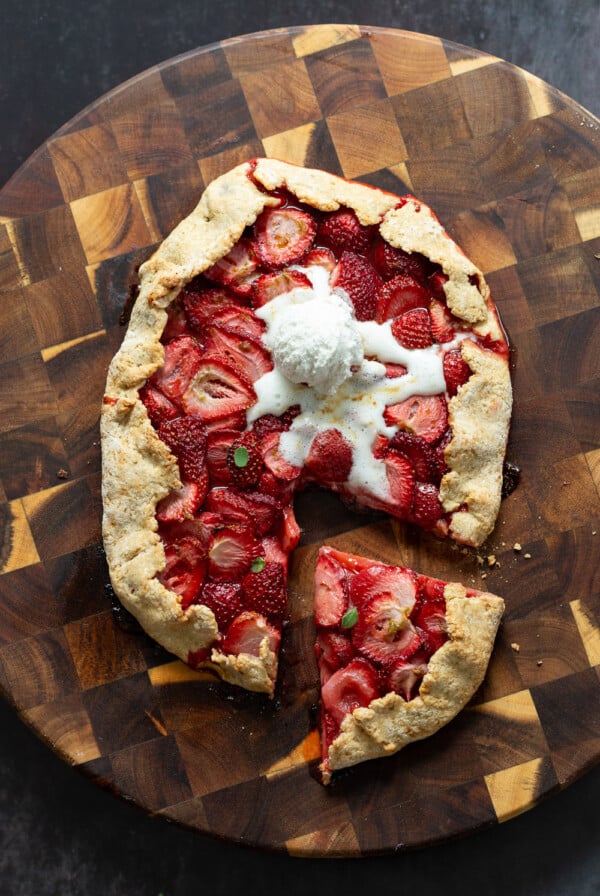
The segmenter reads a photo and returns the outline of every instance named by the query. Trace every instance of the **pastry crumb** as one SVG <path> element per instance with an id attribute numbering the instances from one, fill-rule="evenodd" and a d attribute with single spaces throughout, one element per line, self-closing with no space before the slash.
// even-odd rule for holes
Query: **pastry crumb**
<path id="1" fill-rule="evenodd" d="M 539 667 L 543 665 L 543 660 L 538 660 L 536 664 Z"/>
<path id="2" fill-rule="evenodd" d="M 510 645 L 512 649 L 512 650 L 517 653 L 520 651 L 520 647 L 519 643 L 515 642 L 514 642 Z"/>
<path id="3" fill-rule="evenodd" d="M 62 468 L 57 471 L 57 478 L 61 479 L 65 479 L 69 478 L 69 472 L 63 468 Z"/>
<path id="4" fill-rule="evenodd" d="M 526 553 L 523 555 L 525 559 L 531 559 L 531 555 L 530 553 Z"/>
<path id="5" fill-rule="evenodd" d="M 487 556 L 487 560 L 488 566 L 492 567 L 493 566 L 497 564 L 497 560 L 495 554 L 491 554 Z"/>
<path id="6" fill-rule="evenodd" d="M 520 543 L 516 542 L 513 546 L 513 550 L 516 552 L 520 552 L 522 549 L 522 547 Z"/>

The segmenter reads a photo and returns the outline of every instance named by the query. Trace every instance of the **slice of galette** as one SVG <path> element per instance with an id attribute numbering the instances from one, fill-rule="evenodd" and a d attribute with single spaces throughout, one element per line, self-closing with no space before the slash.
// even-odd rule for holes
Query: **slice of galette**
<path id="1" fill-rule="evenodd" d="M 102 416 L 104 539 L 112 582 L 119 598 L 158 642 L 193 666 L 209 666 L 228 681 L 258 691 L 273 692 L 281 630 L 285 615 L 287 561 L 300 536 L 291 505 L 295 491 L 311 482 L 338 492 L 358 505 L 379 509 L 431 532 L 470 545 L 480 545 L 493 528 L 500 503 L 502 471 L 511 410 L 508 347 L 484 277 L 453 242 L 430 209 L 412 196 L 398 196 L 321 172 L 261 158 L 240 166 L 210 184 L 198 205 L 140 269 L 139 293 L 122 346 L 110 365 Z"/>
<path id="2" fill-rule="evenodd" d="M 315 621 L 317 629 L 316 653 L 320 672 L 322 761 L 320 769 L 324 783 L 329 783 L 333 772 L 373 758 L 391 755 L 410 743 L 432 735 L 457 715 L 483 681 L 504 607 L 500 597 L 422 575 L 408 568 L 388 565 L 323 546 L 319 552 L 315 575 Z"/>

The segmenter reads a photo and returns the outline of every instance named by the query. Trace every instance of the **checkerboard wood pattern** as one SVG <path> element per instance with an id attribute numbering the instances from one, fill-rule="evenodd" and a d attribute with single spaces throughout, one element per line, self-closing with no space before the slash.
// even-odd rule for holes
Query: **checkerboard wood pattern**
<path id="1" fill-rule="evenodd" d="M 46 143 L 0 193 L 0 688 L 24 719 L 68 762 L 147 809 L 200 831 L 297 855 L 358 856 L 425 845 L 503 821 L 567 784 L 600 758 L 600 127 L 587 112 L 534 77 L 498 59 L 428 36 L 345 25 L 288 29 L 229 40 L 155 67 L 93 104 Z M 298 495 L 297 514 L 305 534 L 291 566 L 291 620 L 284 637 L 281 674 L 275 701 L 241 692 L 185 667 L 149 640 L 126 614 L 112 606 L 101 540 L 99 410 L 108 363 L 124 336 L 122 317 L 138 265 L 197 201 L 205 184 L 237 163 L 261 154 L 327 170 L 399 193 L 411 191 L 433 206 L 453 236 L 486 274 L 516 352 L 514 417 L 508 457 L 522 468 L 521 485 L 504 501 L 497 528 L 480 558 L 375 514 L 355 515 L 326 493 Z M 468 708 L 439 734 L 392 757 L 354 769 L 327 792 L 310 775 L 320 748 L 315 730 L 316 674 L 312 651 L 311 582 L 316 551 L 322 542 L 502 593 L 508 607 L 486 681 Z"/>

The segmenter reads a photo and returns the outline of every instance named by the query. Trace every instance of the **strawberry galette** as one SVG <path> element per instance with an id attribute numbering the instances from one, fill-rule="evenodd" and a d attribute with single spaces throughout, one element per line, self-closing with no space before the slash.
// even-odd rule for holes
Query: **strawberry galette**
<path id="1" fill-rule="evenodd" d="M 322 777 L 327 784 L 333 772 L 365 760 L 394 753 L 411 742 L 428 737 L 448 722 L 463 708 L 483 680 L 504 606 L 502 598 L 422 575 L 405 567 L 392 566 L 325 547 L 319 551 L 315 576 L 315 621 L 317 629 L 316 652 L 320 670 L 321 702 Z"/>
<path id="2" fill-rule="evenodd" d="M 261 158 L 242 165 L 210 184 L 198 205 L 140 269 L 139 292 L 123 344 L 110 366 L 102 414 L 104 538 L 112 582 L 119 598 L 158 642 L 193 666 L 208 666 L 228 681 L 256 691 L 273 692 L 282 624 L 285 618 L 287 561 L 300 536 L 291 504 L 296 490 L 311 482 L 335 491 L 360 506 L 369 506 L 466 545 L 480 545 L 493 528 L 498 510 L 511 403 L 507 344 L 484 277 L 453 242 L 426 204 L 323 173 Z M 345 669 L 365 666 L 364 647 Z M 350 642 L 356 642 L 364 622 L 359 618 Z M 454 626 L 447 595 L 449 631 Z"/>

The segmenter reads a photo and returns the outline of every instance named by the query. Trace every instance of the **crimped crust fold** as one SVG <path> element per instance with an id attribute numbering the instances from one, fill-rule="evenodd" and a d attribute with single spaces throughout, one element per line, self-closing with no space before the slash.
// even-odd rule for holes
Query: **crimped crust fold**
<path id="1" fill-rule="evenodd" d="M 454 435 L 445 452 L 445 458 L 450 470 L 441 480 L 440 497 L 445 510 L 452 513 L 450 529 L 455 540 L 472 545 L 480 545 L 493 529 L 500 505 L 505 448 L 512 407 L 512 393 L 509 370 L 506 359 L 480 347 L 469 339 L 461 343 L 461 355 L 472 370 L 472 375 L 449 403 L 449 421 Z"/>

